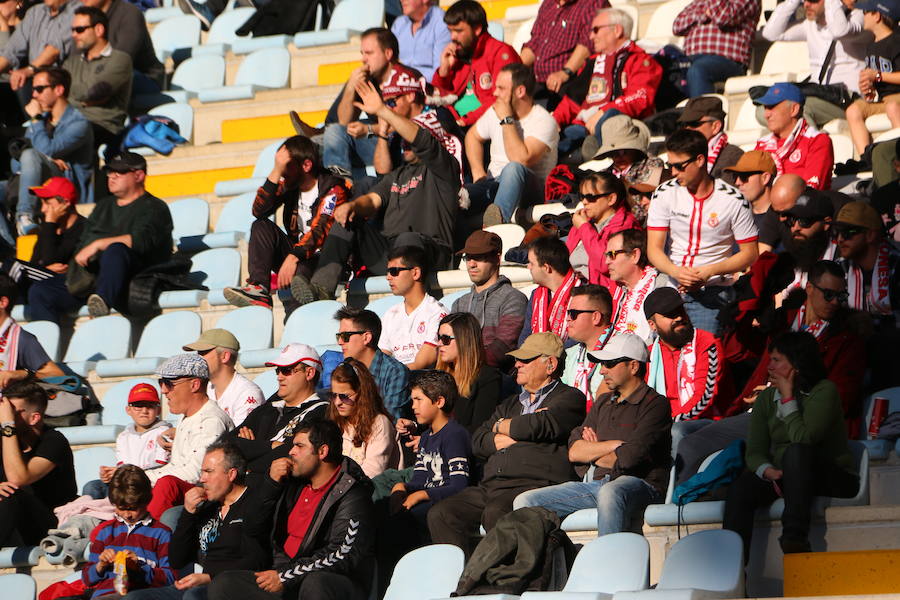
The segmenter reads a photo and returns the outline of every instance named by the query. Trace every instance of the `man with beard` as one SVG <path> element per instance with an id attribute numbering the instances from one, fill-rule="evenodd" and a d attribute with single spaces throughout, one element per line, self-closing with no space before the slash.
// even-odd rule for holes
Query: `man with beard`
<path id="1" fill-rule="evenodd" d="M 807 187 L 791 208 L 777 212 L 781 228 L 781 237 L 785 250 L 779 257 L 770 276 L 781 282 L 788 268 L 793 271 L 793 278 L 776 296 L 776 308 L 795 290 L 803 289 L 806 284 L 808 270 L 813 264 L 822 259 L 830 259 L 834 257 L 835 247 L 830 241 L 830 229 L 833 212 L 833 206 L 831 201 L 815 189 Z"/>

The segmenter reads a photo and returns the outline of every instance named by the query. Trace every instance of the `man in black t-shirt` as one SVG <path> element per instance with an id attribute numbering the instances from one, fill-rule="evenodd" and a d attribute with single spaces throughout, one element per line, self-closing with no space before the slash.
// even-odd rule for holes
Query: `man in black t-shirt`
<path id="1" fill-rule="evenodd" d="M 53 509 L 74 499 L 77 495 L 73 457 L 70 446 L 62 434 L 44 424 L 43 417 L 49 399 L 45 390 L 34 382 L 17 382 L 5 388 L 0 403 L 0 455 L 2 459 L 2 472 L 0 476 L 0 538 L 0 546 L 12 543 L 36 544 L 56 522 Z M 19 534 L 19 541 L 14 536 L 15 532 Z"/>

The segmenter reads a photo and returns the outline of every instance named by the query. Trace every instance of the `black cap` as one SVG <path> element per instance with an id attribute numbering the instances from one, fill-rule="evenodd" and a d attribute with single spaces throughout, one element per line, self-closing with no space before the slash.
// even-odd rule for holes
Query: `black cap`
<path id="1" fill-rule="evenodd" d="M 797 199 L 794 206 L 785 212 L 796 217 L 822 220 L 833 217 L 834 211 L 834 207 L 831 200 L 813 188 L 807 187 L 804 191 Z"/>
<path id="2" fill-rule="evenodd" d="M 685 305 L 680 293 L 675 289 L 671 287 L 661 287 L 650 293 L 645 299 L 643 308 L 645 316 L 648 319 L 655 314 L 661 314 L 665 315 L 670 313 L 676 309 Z"/>
<path id="3" fill-rule="evenodd" d="M 107 172 L 112 171 L 123 173 L 138 170 L 147 171 L 147 164 L 145 158 L 138 154 L 130 152 L 123 152 L 116 155 L 106 162 L 103 170 Z"/>

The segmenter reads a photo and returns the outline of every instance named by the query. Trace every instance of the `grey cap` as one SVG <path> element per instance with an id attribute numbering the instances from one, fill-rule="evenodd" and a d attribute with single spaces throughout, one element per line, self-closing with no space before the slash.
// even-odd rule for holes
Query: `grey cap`
<path id="1" fill-rule="evenodd" d="M 644 363 L 648 362 L 649 356 L 646 344 L 640 336 L 629 333 L 615 333 L 607 342 L 602 349 L 596 352 L 589 352 L 588 356 L 592 362 L 597 362 L 627 358 L 635 360 Z"/>
<path id="2" fill-rule="evenodd" d="M 157 368 L 156 375 L 161 378 L 172 379 L 187 377 L 197 378 L 208 380 L 210 375 L 207 362 L 200 356 L 195 353 L 186 353 L 173 356 L 167 360 Z"/>

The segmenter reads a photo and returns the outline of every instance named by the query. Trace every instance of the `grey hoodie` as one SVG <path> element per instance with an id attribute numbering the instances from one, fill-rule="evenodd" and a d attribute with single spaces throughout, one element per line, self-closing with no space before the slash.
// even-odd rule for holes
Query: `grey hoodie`
<path id="1" fill-rule="evenodd" d="M 506 353 L 516 348 L 524 322 L 528 299 L 522 292 L 513 287 L 509 279 L 505 275 L 500 275 L 497 282 L 482 292 L 476 292 L 473 284 L 471 291 L 457 299 L 452 306 L 452 312 L 468 312 L 473 314 L 482 326 L 482 332 L 488 364 L 495 367 L 501 367 L 506 358 Z"/>

